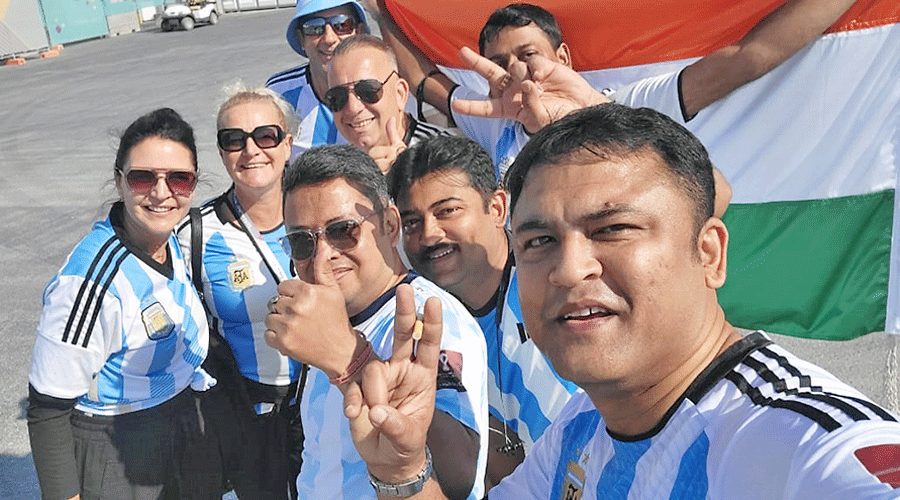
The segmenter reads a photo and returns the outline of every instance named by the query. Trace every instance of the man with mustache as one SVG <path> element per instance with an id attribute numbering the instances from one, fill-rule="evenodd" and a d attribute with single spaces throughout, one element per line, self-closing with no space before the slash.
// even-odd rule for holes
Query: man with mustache
<path id="1" fill-rule="evenodd" d="M 508 195 L 497 185 L 491 159 L 479 145 L 468 138 L 442 136 L 428 139 L 401 153 L 387 177 L 391 194 L 401 212 L 404 248 L 413 267 L 420 273 L 457 297 L 477 319 L 484 333 L 488 351 L 488 390 L 490 437 L 487 470 L 488 486 L 495 485 L 516 467 L 578 387 L 560 378 L 534 344 L 523 325 L 515 263 L 506 229 Z"/>
<path id="2" fill-rule="evenodd" d="M 666 498 L 726 500 L 789 499 L 895 499 L 900 485 L 895 472 L 900 466 L 900 426 L 895 417 L 821 368 L 801 360 L 774 344 L 762 331 L 741 335 L 727 321 L 715 294 L 726 278 L 728 230 L 713 213 L 714 188 L 711 164 L 703 146 L 690 132 L 657 111 L 608 104 L 578 111 L 542 129 L 521 152 L 506 177 L 510 195 L 512 244 L 516 259 L 523 316 L 530 335 L 561 376 L 579 385 L 585 392 L 574 395 L 516 471 L 487 494 L 492 499 Z M 346 390 L 344 404 L 356 444 L 376 485 L 415 484 L 404 489 L 404 498 L 441 498 L 427 472 L 422 427 L 427 426 L 440 327 L 437 315 L 427 315 L 415 357 L 370 363 L 362 371 L 358 390 Z M 395 350 L 413 346 L 412 331 L 395 332 Z"/>

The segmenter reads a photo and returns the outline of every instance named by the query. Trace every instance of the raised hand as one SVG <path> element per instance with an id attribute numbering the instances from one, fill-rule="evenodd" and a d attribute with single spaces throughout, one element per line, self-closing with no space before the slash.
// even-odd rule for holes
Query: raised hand
<path id="1" fill-rule="evenodd" d="M 398 129 L 397 119 L 391 116 L 386 123 L 386 131 L 387 145 L 376 145 L 371 147 L 368 151 L 369 156 L 373 158 L 381 171 L 386 174 L 390 169 L 400 152 L 406 149 L 407 146 L 403 139 L 402 135 Z"/>
<path id="2" fill-rule="evenodd" d="M 507 71 L 492 61 L 480 55 L 467 47 L 463 47 L 460 51 L 461 58 L 466 63 L 477 73 L 487 79 L 491 87 L 490 100 L 466 100 L 458 99 L 453 102 L 453 109 L 461 113 L 480 117 L 516 119 L 522 108 L 522 82 L 527 78 L 527 67 L 519 61 L 513 63 Z"/>
<path id="3" fill-rule="evenodd" d="M 593 105 L 610 102 L 603 94 L 596 90 L 582 77 L 569 67 L 535 54 L 525 63 L 518 61 L 509 66 L 510 81 L 499 97 L 478 101 L 457 99 L 453 103 L 454 110 L 460 113 L 489 118 L 504 118 L 520 121 L 528 132 L 532 133 L 575 110 Z M 465 47 L 460 51 L 461 57 L 477 72 L 486 78 L 496 78 L 498 70 L 503 71 L 494 63 Z"/>
<path id="4" fill-rule="evenodd" d="M 305 266 L 312 266 L 304 280 L 285 280 L 278 285 L 278 295 L 269 304 L 269 314 L 266 319 L 265 342 L 285 355 L 323 370 L 332 378 L 344 372 L 356 353 L 364 347 L 364 341 L 351 327 L 346 310 L 345 300 L 333 274 L 326 254 L 317 251 L 311 263 L 307 262 Z M 302 275 L 303 266 L 297 266 Z"/>
<path id="5" fill-rule="evenodd" d="M 343 386 L 345 415 L 349 418 L 351 432 L 357 449 L 373 475 L 382 481 L 396 483 L 415 477 L 422 469 L 425 462 L 425 443 L 434 410 L 437 372 L 442 328 L 441 303 L 436 297 L 429 298 L 425 305 L 421 326 L 421 339 L 415 340 L 416 309 L 412 288 L 405 284 L 399 286 L 396 292 L 396 312 L 392 354 L 389 360 L 369 363 L 363 370 L 357 381 Z"/>

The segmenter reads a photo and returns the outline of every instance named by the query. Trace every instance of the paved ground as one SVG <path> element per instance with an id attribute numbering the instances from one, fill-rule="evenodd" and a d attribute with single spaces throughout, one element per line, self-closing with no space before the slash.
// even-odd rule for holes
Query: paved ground
<path id="1" fill-rule="evenodd" d="M 198 135 L 203 182 L 196 198 L 200 201 L 225 188 L 225 176 L 214 145 L 214 117 L 223 84 L 239 79 L 258 86 L 275 71 L 299 64 L 299 58 L 285 42 L 285 29 L 294 9 L 225 14 L 219 25 L 198 27 L 194 31 L 165 33 L 151 27 L 142 32 L 67 46 L 56 59 L 30 60 L 24 66 L 0 68 L 0 238 L 0 379 L 7 383 L 0 387 L 0 499 L 30 499 L 39 497 L 24 419 L 24 404 L 34 331 L 40 312 L 42 290 L 76 242 L 87 232 L 93 219 L 103 217 L 115 196 L 111 181 L 116 133 L 142 113 L 161 106 L 173 107 L 195 126 Z M 788 348 L 827 367 L 880 402 L 887 402 L 884 385 L 887 354 L 895 339 L 875 333 L 857 341 L 836 344 L 779 338 Z"/>
<path id="2" fill-rule="evenodd" d="M 171 106 L 196 127 L 202 183 L 197 199 L 202 200 L 225 188 L 227 177 L 215 150 L 214 118 L 223 85 L 238 80 L 260 86 L 273 72 L 299 64 L 301 58 L 286 45 L 285 30 L 294 9 L 225 14 L 217 26 L 200 26 L 192 31 L 164 33 L 151 26 L 141 32 L 66 46 L 58 58 L 29 60 L 24 66 L 0 67 L 0 227 L 0 368 L 0 380 L 7 381 L 0 389 L 0 499 L 39 499 L 24 419 L 24 403 L 35 327 L 40 313 L 42 290 L 73 246 L 88 231 L 93 220 L 104 216 L 115 194 L 111 179 L 117 132 L 122 130 L 137 116 L 158 107 Z"/>

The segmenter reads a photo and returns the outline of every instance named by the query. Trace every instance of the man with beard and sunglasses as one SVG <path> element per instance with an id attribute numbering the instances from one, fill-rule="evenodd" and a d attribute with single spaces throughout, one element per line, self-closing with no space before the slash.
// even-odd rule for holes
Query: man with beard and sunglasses
<path id="1" fill-rule="evenodd" d="M 403 355 L 392 351 L 396 303 L 401 303 L 410 311 L 430 309 L 424 305 L 431 298 L 440 299 L 444 327 L 433 424 L 429 429 L 427 442 L 440 488 L 448 498 L 475 499 L 482 497 L 487 441 L 486 355 L 484 339 L 476 322 L 461 303 L 432 283 L 404 267 L 397 250 L 400 228 L 399 211 L 390 202 L 385 178 L 370 157 L 356 147 L 345 145 L 314 147 L 299 157 L 284 175 L 284 218 L 287 234 L 282 241 L 300 279 L 282 282 L 271 304 L 265 341 L 286 355 L 312 366 L 302 395 L 300 409 L 305 438 L 298 488 L 300 498 L 375 498 L 376 494 L 366 472 L 366 465 L 354 447 L 347 421 L 343 415 L 342 392 L 352 384 L 359 369 L 371 359 Z M 332 305 L 340 304 L 340 318 L 308 307 L 323 288 Z M 317 329 L 315 324 L 336 322 L 340 328 Z"/>
<path id="2" fill-rule="evenodd" d="M 299 129 L 293 140 L 292 157 L 296 156 L 313 146 L 327 144 L 337 144 L 346 142 L 335 127 L 331 112 L 324 102 L 324 95 L 328 88 L 326 81 L 326 66 L 331 59 L 335 48 L 342 40 L 358 33 L 368 33 L 365 13 L 359 2 L 342 0 L 299 0 L 296 6 L 296 13 L 287 28 L 287 40 L 292 49 L 309 60 L 305 64 L 277 73 L 269 78 L 265 86 L 281 94 L 295 109 Z"/>
<path id="3" fill-rule="evenodd" d="M 515 262 L 506 227 L 508 212 L 508 194 L 497 184 L 490 156 L 477 144 L 469 138 L 440 136 L 425 140 L 401 153 L 387 176 L 390 191 L 400 211 L 403 228 L 403 246 L 415 270 L 454 295 L 471 311 L 483 330 L 488 351 L 488 392 L 490 436 L 486 477 L 486 488 L 495 485 L 518 465 L 576 390 L 576 385 L 559 377 L 529 335 L 523 324 Z"/>
<path id="4" fill-rule="evenodd" d="M 387 173 L 399 152 L 423 139 L 438 135 L 450 135 L 449 129 L 418 120 L 404 110 L 409 96 L 409 84 L 400 76 L 394 51 L 383 41 L 370 35 L 357 35 L 344 40 L 335 49 L 327 71 L 328 90 L 325 94 L 325 102 L 333 113 L 336 126 L 346 140 L 367 152 L 376 162 L 382 172 Z"/>

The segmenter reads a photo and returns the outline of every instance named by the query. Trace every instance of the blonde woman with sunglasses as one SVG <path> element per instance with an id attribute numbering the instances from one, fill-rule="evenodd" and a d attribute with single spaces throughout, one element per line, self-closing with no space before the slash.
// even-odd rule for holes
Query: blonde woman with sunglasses
<path id="1" fill-rule="evenodd" d="M 77 245 L 45 291 L 29 380 L 28 426 L 33 457 L 44 498 L 132 499 L 220 498 L 219 479 L 205 446 L 194 392 L 205 390 L 214 382 L 199 366 L 207 354 L 208 326 L 199 298 L 193 289 L 173 229 L 188 212 L 197 178 L 197 157 L 193 129 L 174 111 L 165 107 L 138 118 L 122 133 L 114 167 L 115 183 L 120 199 L 114 203 L 106 220 L 95 224 L 91 232 Z"/>
<path id="2" fill-rule="evenodd" d="M 191 257 L 192 274 L 210 315 L 212 328 L 210 354 L 205 366 L 221 383 L 202 399 L 201 409 L 218 444 L 224 466 L 224 476 L 239 498 L 282 500 L 295 497 L 295 479 L 298 472 L 302 433 L 297 415 L 297 389 L 303 366 L 267 346 L 263 339 L 268 300 L 277 294 L 277 284 L 290 276 L 290 261 L 278 242 L 285 233 L 282 216 L 282 175 L 290 154 L 295 125 L 293 109 L 275 91 L 238 84 L 226 89 L 226 99 L 219 108 L 217 119 L 217 143 L 220 156 L 233 184 L 225 193 L 205 203 L 177 232 L 185 254 Z"/>

